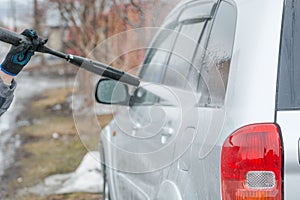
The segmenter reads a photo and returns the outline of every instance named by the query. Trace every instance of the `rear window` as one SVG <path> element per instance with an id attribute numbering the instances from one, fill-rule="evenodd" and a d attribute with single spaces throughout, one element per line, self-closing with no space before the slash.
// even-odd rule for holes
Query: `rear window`
<path id="1" fill-rule="evenodd" d="M 286 0 L 286 3 L 284 11 L 283 25 L 281 42 L 280 57 L 279 63 L 278 96 L 278 102 L 277 107 L 279 110 L 283 110 L 300 109 L 300 1 L 290 0 Z"/>

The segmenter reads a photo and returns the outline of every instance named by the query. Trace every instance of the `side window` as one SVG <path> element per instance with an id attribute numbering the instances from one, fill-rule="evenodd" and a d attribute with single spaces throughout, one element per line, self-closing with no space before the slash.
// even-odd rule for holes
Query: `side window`
<path id="1" fill-rule="evenodd" d="M 188 82 L 187 77 L 189 73 L 195 51 L 197 47 L 199 38 L 201 34 L 205 24 L 205 20 L 195 23 L 183 23 L 181 29 L 180 33 L 177 39 L 169 61 L 165 75 L 164 82 L 167 85 L 180 88 L 184 88 L 187 82 Z"/>
<path id="2" fill-rule="evenodd" d="M 174 46 L 174 42 L 177 36 L 177 33 L 178 27 L 170 27 L 173 29 L 168 29 L 162 30 L 162 31 L 156 39 L 155 43 L 154 43 L 149 52 L 147 55 L 145 62 L 143 64 L 143 69 L 141 74 L 141 78 L 146 81 L 158 83 L 160 83 L 162 80 L 163 73 L 166 65 L 166 63 L 169 57 L 170 52 Z"/>
<path id="3" fill-rule="evenodd" d="M 170 29 L 165 29 L 160 32 L 151 48 L 148 53 L 143 65 L 142 71 L 141 71 L 140 75 L 143 80 L 148 82 L 161 83 L 162 81 L 167 62 L 174 45 L 175 40 L 177 36 L 179 27 L 177 24 L 171 27 L 166 27 Z M 131 104 L 137 106 L 153 105 L 160 101 L 159 100 L 163 101 L 162 99 L 148 91 L 141 88 L 133 94 L 133 98 L 131 100 Z"/>
<path id="4" fill-rule="evenodd" d="M 218 107 L 222 106 L 224 102 L 228 79 L 234 41 L 235 32 L 236 24 L 236 18 L 237 14 L 234 6 L 226 2 L 221 2 L 217 11 L 208 40 L 208 41 L 204 57 L 201 66 L 199 85 L 198 89 L 201 97 L 199 104 L 201 106 Z"/>
<path id="5" fill-rule="evenodd" d="M 187 90 L 197 91 L 195 90 L 197 90 L 200 73 L 198 72 L 201 70 L 202 62 L 205 52 L 205 45 L 207 41 L 208 31 L 209 33 L 209 27 L 210 21 L 206 21 L 200 37 L 198 46 L 197 47 L 196 52 L 193 59 L 192 65 L 189 72 L 188 77 L 188 81 L 186 86 Z"/>

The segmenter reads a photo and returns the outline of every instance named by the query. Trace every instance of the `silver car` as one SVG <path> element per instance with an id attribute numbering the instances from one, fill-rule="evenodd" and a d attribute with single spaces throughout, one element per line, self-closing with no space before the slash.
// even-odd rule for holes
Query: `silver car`
<path id="1" fill-rule="evenodd" d="M 115 200 L 141 200 L 145 199 L 172 200 L 192 200 L 196 199 L 211 200 L 264 200 L 299 199 L 298 183 L 300 183 L 300 27 L 300 0 L 190 0 L 179 4 L 170 14 L 151 44 L 139 72 L 142 83 L 139 88 L 131 88 L 120 82 L 104 79 L 100 80 L 97 86 L 96 95 L 98 102 L 117 106 L 113 121 L 102 132 L 100 146 L 102 163 L 106 183 L 107 198 Z"/>

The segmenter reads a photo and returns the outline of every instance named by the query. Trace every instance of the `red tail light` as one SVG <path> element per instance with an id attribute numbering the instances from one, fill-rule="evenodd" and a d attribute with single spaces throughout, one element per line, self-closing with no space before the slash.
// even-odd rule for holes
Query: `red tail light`
<path id="1" fill-rule="evenodd" d="M 222 148 L 221 165 L 222 196 L 224 200 L 282 200 L 282 176 L 281 172 L 282 166 L 282 147 L 278 127 L 273 124 L 256 124 L 243 127 L 227 138 Z"/>

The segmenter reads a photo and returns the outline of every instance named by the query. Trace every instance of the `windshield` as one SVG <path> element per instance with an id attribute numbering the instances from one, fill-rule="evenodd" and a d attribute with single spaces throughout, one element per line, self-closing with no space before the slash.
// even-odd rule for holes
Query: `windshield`
<path id="1" fill-rule="evenodd" d="M 277 106 L 279 110 L 300 109 L 300 1 L 290 0 L 286 0 L 285 10 L 284 11 L 283 28 L 281 41 L 281 45 L 279 65 L 279 72 L 278 95 L 278 102 Z"/>

